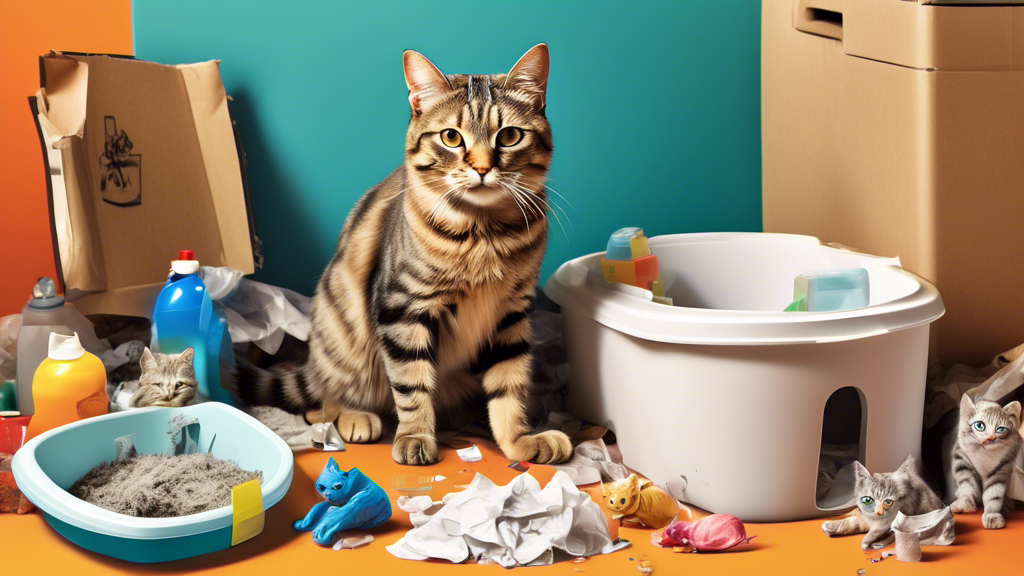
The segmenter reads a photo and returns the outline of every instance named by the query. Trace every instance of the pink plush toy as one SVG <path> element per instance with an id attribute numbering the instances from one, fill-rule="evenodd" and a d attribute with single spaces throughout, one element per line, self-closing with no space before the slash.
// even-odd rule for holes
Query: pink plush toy
<path id="1" fill-rule="evenodd" d="M 714 514 L 696 521 L 677 521 L 668 526 L 660 534 L 656 533 L 651 537 L 654 544 L 664 547 L 674 547 L 683 548 L 679 552 L 705 552 L 722 551 L 748 542 L 755 537 L 746 537 L 744 524 L 738 518 L 725 514 Z"/>

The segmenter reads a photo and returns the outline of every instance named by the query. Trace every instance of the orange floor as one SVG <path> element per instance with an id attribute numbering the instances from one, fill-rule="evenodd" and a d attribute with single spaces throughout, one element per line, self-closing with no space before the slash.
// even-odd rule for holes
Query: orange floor
<path id="1" fill-rule="evenodd" d="M 314 546 L 308 533 L 295 533 L 289 525 L 317 501 L 312 479 L 319 475 L 328 455 L 317 451 L 297 455 L 293 484 L 287 496 L 268 512 L 262 535 L 229 550 L 177 562 L 154 565 L 133 565 L 91 553 L 69 544 L 47 526 L 38 512 L 26 516 L 0 515 L 0 565 L 4 574 L 89 574 L 130 572 L 138 574 L 192 572 L 256 575 L 413 574 L 417 576 L 463 574 L 505 574 L 504 568 L 494 565 L 452 565 L 446 562 L 421 562 L 395 559 L 384 549 L 411 527 L 407 514 L 396 509 L 395 518 L 374 531 L 376 541 L 361 549 L 335 551 Z M 548 567 L 514 569 L 529 574 L 636 574 L 636 560 L 646 554 L 655 567 L 655 574 L 855 574 L 862 568 L 869 575 L 896 574 L 1019 574 L 1024 542 L 1024 514 L 1014 514 L 1005 530 L 991 531 L 982 529 L 979 514 L 957 517 L 957 542 L 951 547 L 926 547 L 924 561 L 917 564 L 902 563 L 890 558 L 876 564 L 869 561 L 881 553 L 864 554 L 859 548 L 860 536 L 830 539 L 821 534 L 819 521 L 748 525 L 748 533 L 758 537 L 752 542 L 725 554 L 676 554 L 650 545 L 648 529 L 622 528 L 619 535 L 633 542 L 633 547 L 578 563 L 565 562 Z M 504 484 L 517 474 L 494 448 L 475 440 L 481 447 L 486 459 L 467 465 L 450 449 L 442 449 L 442 462 L 427 468 L 400 467 L 390 459 L 390 445 L 349 446 L 348 451 L 334 455 L 344 469 L 355 465 L 383 486 L 394 501 L 400 493 L 390 488 L 395 474 L 442 475 L 447 477 L 428 493 L 436 499 L 472 479 L 470 468 Z M 538 465 L 530 470 L 545 485 L 554 470 Z M 600 495 L 596 484 L 587 491 Z"/>

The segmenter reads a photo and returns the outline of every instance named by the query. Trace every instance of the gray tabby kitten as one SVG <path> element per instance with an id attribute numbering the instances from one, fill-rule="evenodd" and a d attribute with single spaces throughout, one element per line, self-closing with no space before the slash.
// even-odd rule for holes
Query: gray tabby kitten
<path id="1" fill-rule="evenodd" d="M 532 382 L 531 309 L 547 239 L 545 178 L 552 156 L 552 136 L 544 111 L 550 58 L 545 44 L 537 45 L 522 56 L 507 75 L 444 75 L 419 52 L 405 51 L 403 61 L 410 108 L 404 165 L 364 194 L 347 218 L 333 255 L 314 294 L 309 361 L 300 369 L 263 371 L 240 361 L 237 372 L 238 392 L 247 404 L 276 406 L 295 413 L 305 412 L 311 421 L 334 420 L 345 442 L 374 442 L 382 436 L 382 416 L 396 414 L 398 422 L 392 453 L 395 462 L 425 466 L 437 461 L 436 414 L 441 411 L 458 412 L 474 397 L 485 397 L 493 436 L 506 457 L 516 461 L 561 462 L 571 457 L 572 447 L 567 435 L 556 430 L 531 434 L 526 412 Z"/>
<path id="2" fill-rule="evenodd" d="M 1015 463 L 1021 456 L 1023 439 L 1018 431 L 1021 423 L 1021 404 L 1015 401 L 1002 408 L 996 401 L 980 400 L 975 404 L 968 395 L 964 394 L 961 401 L 958 437 L 953 459 L 953 472 L 957 485 L 955 501 L 951 505 L 952 512 L 960 513 L 976 511 L 979 502 L 983 503 L 984 509 L 982 520 L 984 527 L 990 529 L 1002 529 L 1006 523 L 1002 513 Z"/>
<path id="3" fill-rule="evenodd" d="M 198 384 L 193 365 L 194 351 L 191 347 L 179 354 L 154 354 L 146 347 L 140 362 L 142 370 L 138 388 L 129 401 L 131 407 L 157 406 L 178 407 L 187 405 L 197 397 Z"/>
<path id="4" fill-rule="evenodd" d="M 861 545 L 863 549 L 884 547 L 895 539 L 890 527 L 898 512 L 908 516 L 921 514 L 943 508 L 943 503 L 919 474 L 916 459 L 909 454 L 895 472 L 871 474 L 860 462 L 854 462 L 855 488 L 858 509 L 852 514 L 843 518 L 825 521 L 822 526 L 823 531 L 830 536 L 866 533 Z"/>

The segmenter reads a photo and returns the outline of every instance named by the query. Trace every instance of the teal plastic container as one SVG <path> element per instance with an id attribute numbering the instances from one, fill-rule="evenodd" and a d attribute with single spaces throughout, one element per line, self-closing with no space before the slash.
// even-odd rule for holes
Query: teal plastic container
<path id="1" fill-rule="evenodd" d="M 199 386 L 199 392 L 205 398 L 237 406 L 236 400 L 222 383 L 230 379 L 234 358 L 226 322 L 214 309 L 212 301 L 199 274 L 199 265 L 191 251 L 184 250 L 179 253 L 179 260 L 172 261 L 172 272 L 157 299 L 153 314 L 153 333 L 157 351 L 168 354 L 177 354 L 192 346 L 195 352 L 193 363 Z"/>
<path id="2" fill-rule="evenodd" d="M 233 461 L 244 469 L 262 471 L 262 499 L 264 511 L 283 499 L 290 486 L 293 473 L 293 454 L 285 442 L 252 417 L 223 403 L 210 402 L 181 408 L 143 408 L 91 418 L 53 429 L 33 439 L 15 454 L 12 465 L 15 480 L 22 491 L 41 511 L 45 519 L 58 533 L 79 546 L 98 553 L 133 562 L 145 563 L 162 562 L 195 556 L 231 547 L 232 538 L 232 507 L 228 506 L 196 514 L 173 518 L 138 518 L 108 511 L 74 497 L 65 490 L 100 462 L 109 462 L 115 459 L 115 439 L 131 434 L 138 453 L 165 453 L 169 446 L 169 421 L 182 412 L 200 421 L 199 450 L 211 452 L 215 457 Z"/>

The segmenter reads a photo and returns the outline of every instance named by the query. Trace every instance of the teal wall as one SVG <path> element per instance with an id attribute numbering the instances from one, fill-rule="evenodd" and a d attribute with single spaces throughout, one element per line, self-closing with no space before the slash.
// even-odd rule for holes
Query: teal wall
<path id="1" fill-rule="evenodd" d="M 310 294 L 333 249 L 342 221 L 360 194 L 401 164 L 408 108 L 401 64 L 402 49 L 413 48 L 428 56 L 444 73 L 503 73 L 534 43 L 548 42 L 552 60 L 547 103 L 555 141 L 555 156 L 549 184 L 563 196 L 565 233 L 553 222 L 541 282 L 566 259 L 602 249 L 610 233 L 621 226 L 641 225 L 649 235 L 709 231 L 757 231 L 761 230 L 759 94 L 759 0 L 642 2 L 500 1 L 240 2 L 223 0 L 179 1 L 135 0 L 133 6 L 135 53 L 141 59 L 172 63 L 218 59 L 247 153 L 254 208 L 265 251 L 265 268 L 255 278 Z"/>

